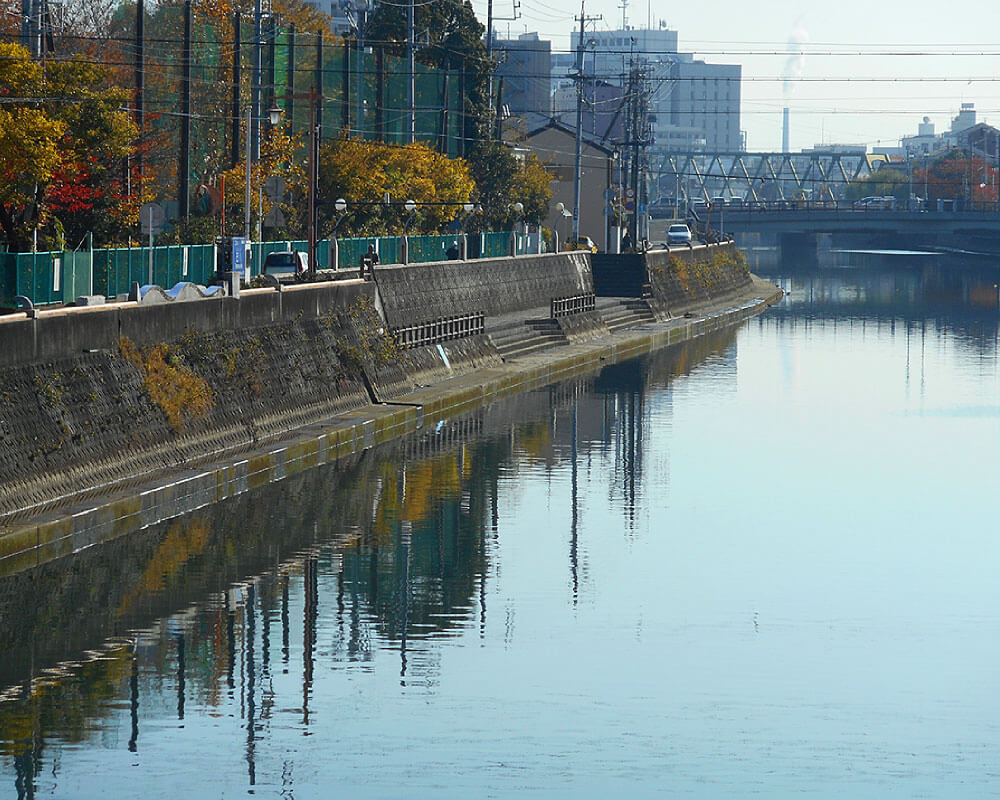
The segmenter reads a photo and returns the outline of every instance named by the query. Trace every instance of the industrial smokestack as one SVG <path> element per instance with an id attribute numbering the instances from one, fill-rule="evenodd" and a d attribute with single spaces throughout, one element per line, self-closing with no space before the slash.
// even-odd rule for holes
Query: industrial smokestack
<path id="1" fill-rule="evenodd" d="M 789 136 L 790 132 L 789 113 L 789 108 L 785 107 L 783 110 L 782 144 L 782 153 L 790 153 Z"/>

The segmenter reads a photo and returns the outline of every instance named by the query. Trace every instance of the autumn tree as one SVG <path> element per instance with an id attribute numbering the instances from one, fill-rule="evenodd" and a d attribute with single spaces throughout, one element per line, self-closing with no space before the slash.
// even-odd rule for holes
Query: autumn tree
<path id="1" fill-rule="evenodd" d="M 127 96 L 123 90 L 105 87 L 106 68 L 81 59 L 49 61 L 44 71 L 20 45 L 0 44 L 0 129 L 0 233 L 10 250 L 28 250 L 38 235 L 43 246 L 62 247 L 65 239 L 74 245 L 91 231 L 99 242 L 116 240 L 130 226 L 137 223 L 137 196 L 128 181 L 127 162 L 136 132 L 122 106 Z"/>
<path id="2" fill-rule="evenodd" d="M 339 230 L 362 234 L 381 234 L 402 229 L 403 217 L 398 205 L 406 200 L 414 200 L 420 208 L 410 230 L 429 232 L 440 230 L 457 216 L 463 204 L 474 199 L 475 186 L 466 163 L 461 159 L 450 159 L 421 143 L 403 146 L 386 145 L 363 139 L 341 138 L 323 145 L 320 152 L 319 169 L 318 214 L 321 236 L 326 234 L 336 219 L 335 200 L 342 197 L 348 204 L 348 215 Z M 381 202 L 387 194 L 395 205 L 386 206 Z"/>
<path id="3" fill-rule="evenodd" d="M 266 239 L 292 239 L 305 237 L 304 219 L 306 190 L 305 166 L 297 156 L 299 140 L 288 135 L 284 128 L 279 127 L 262 137 L 260 160 L 250 165 L 250 211 L 251 237 L 257 239 L 256 230 L 276 207 L 285 223 L 275 228 L 263 228 Z M 218 186 L 204 187 L 205 207 L 185 222 L 180 222 L 160 238 L 161 243 L 212 243 L 218 235 L 243 235 L 246 219 L 246 162 L 242 161 L 218 175 Z M 285 190 L 277 197 L 272 197 L 264 186 L 271 177 L 282 179 Z"/>
<path id="4" fill-rule="evenodd" d="M 971 156 L 961 149 L 956 148 L 935 159 L 928 164 L 914 170 L 913 175 L 914 191 L 923 192 L 926 186 L 927 201 L 934 202 L 938 199 L 948 199 L 979 203 L 995 203 L 997 199 L 997 169 L 987 164 L 982 158 Z"/>
<path id="5" fill-rule="evenodd" d="M 480 223 L 486 230 L 510 230 L 518 218 L 529 223 L 538 224 L 547 216 L 551 191 L 550 186 L 553 176 L 544 166 L 535 154 L 517 155 L 505 145 L 495 142 L 482 142 L 476 149 L 476 158 L 470 160 L 470 169 L 478 189 L 478 198 L 485 211 Z M 518 201 L 524 206 L 519 218 L 512 208 Z"/>

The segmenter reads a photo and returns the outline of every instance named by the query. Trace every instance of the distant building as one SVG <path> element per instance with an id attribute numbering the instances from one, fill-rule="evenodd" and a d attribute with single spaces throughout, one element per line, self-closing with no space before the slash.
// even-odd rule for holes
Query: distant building
<path id="1" fill-rule="evenodd" d="M 702 131 L 707 150 L 736 152 L 744 149 L 740 126 L 741 66 L 709 64 L 702 61 L 681 62 L 674 63 L 671 75 L 674 83 L 670 96 L 658 105 L 654 103 L 654 112 L 660 120 L 663 106 L 669 107 L 669 122 L 663 119 L 655 129 L 663 129 L 666 137 L 686 137 L 688 131 Z M 668 138 L 662 142 L 658 136 L 656 142 L 669 148 L 676 145 Z"/>
<path id="2" fill-rule="evenodd" d="M 571 212 L 574 206 L 575 168 L 575 128 L 551 119 L 542 121 L 535 117 L 538 124 L 526 132 L 518 147 L 536 154 L 554 176 L 551 185 L 550 217 L 544 224 L 557 231 L 564 242 L 571 233 L 572 220 L 558 216 L 555 211 L 556 202 L 560 202 Z M 601 249 L 608 250 L 613 238 L 609 226 L 609 218 L 606 212 L 613 187 L 614 166 L 615 162 L 612 148 L 601 144 L 588 134 L 582 136 L 581 159 L 581 203 L 579 221 L 581 235 L 589 236 Z"/>
<path id="3" fill-rule="evenodd" d="M 952 134 L 957 134 L 970 128 L 976 124 L 976 115 L 974 103 L 962 103 L 959 114 L 952 121 L 950 130 Z"/>
<path id="4" fill-rule="evenodd" d="M 349 33 L 356 25 L 357 16 L 359 12 L 363 15 L 370 12 L 370 7 L 362 0 L 303 0 L 305 4 L 310 6 L 325 14 L 330 16 L 331 27 L 336 34 Z"/>
<path id="5" fill-rule="evenodd" d="M 585 104 L 585 129 L 593 132 L 608 128 L 601 118 L 626 113 L 624 97 L 628 94 L 629 72 L 634 61 L 645 65 L 649 92 L 649 120 L 651 124 L 654 149 L 680 151 L 712 150 L 737 151 L 744 149 L 740 123 L 741 67 L 737 65 L 717 65 L 695 60 L 691 54 L 678 52 L 678 32 L 662 27 L 658 29 L 626 29 L 593 32 L 585 36 L 584 75 L 584 98 L 593 101 Z M 576 71 L 573 55 L 561 55 L 552 61 L 555 80 L 553 115 L 566 124 L 575 124 L 576 92 L 574 82 L 565 75 Z"/>
<path id="6" fill-rule="evenodd" d="M 958 115 L 952 119 L 949 130 L 942 134 L 935 134 L 935 127 L 928 116 L 923 117 L 916 136 L 906 136 L 901 139 L 900 148 L 905 158 L 916 158 L 933 155 L 958 147 L 977 155 L 996 161 L 1000 158 L 1000 153 L 997 149 L 1000 132 L 994 127 L 984 123 L 977 123 L 974 103 L 962 103 Z M 888 148 L 874 149 L 874 152 L 881 152 Z"/>
<path id="7" fill-rule="evenodd" d="M 512 114 L 537 113 L 549 115 L 551 107 L 550 79 L 551 73 L 551 42 L 540 39 L 537 33 L 526 33 L 513 40 L 494 39 L 494 55 L 501 60 L 495 74 L 504 80 L 502 102 Z"/>

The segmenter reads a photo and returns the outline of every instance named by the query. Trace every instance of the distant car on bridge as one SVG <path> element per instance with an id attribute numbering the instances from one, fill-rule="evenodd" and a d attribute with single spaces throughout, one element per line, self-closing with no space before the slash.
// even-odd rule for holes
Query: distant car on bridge
<path id="1" fill-rule="evenodd" d="M 854 202 L 853 208 L 865 210 L 891 210 L 895 209 L 897 199 L 893 196 L 869 196 Z"/>

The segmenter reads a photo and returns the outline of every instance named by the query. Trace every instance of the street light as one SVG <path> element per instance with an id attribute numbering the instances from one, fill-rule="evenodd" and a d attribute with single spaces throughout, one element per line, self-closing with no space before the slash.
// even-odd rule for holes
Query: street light
<path id="1" fill-rule="evenodd" d="M 404 265 L 409 263 L 409 250 L 407 232 L 409 226 L 415 216 L 417 204 L 414 200 L 410 199 L 404 202 L 403 208 L 407 212 L 408 216 L 404 222 L 402 240 L 403 251 L 402 256 L 402 262 Z"/>
<path id="2" fill-rule="evenodd" d="M 336 234 L 337 228 L 346 216 L 346 212 L 348 205 L 345 199 L 341 198 L 336 198 L 334 205 L 335 211 L 339 215 L 332 229 L 330 239 L 330 267 L 335 270 L 339 269 L 339 246 Z"/>
<path id="3" fill-rule="evenodd" d="M 285 99 L 307 99 L 309 103 L 310 116 L 309 133 L 307 211 L 307 251 L 308 271 L 309 277 L 314 277 L 316 272 L 317 208 L 316 198 L 318 179 L 318 131 L 319 123 L 317 109 L 320 96 L 315 87 L 311 87 L 308 93 L 286 93 Z M 272 124 L 277 124 L 277 120 L 272 115 Z M 271 109 L 278 112 L 279 118 L 281 113 L 280 109 Z"/>
<path id="4" fill-rule="evenodd" d="M 252 123 L 261 120 L 252 118 L 253 110 L 252 105 L 247 107 L 246 157 L 245 205 L 244 237 L 247 243 L 251 241 L 251 148 L 252 138 L 250 130 Z M 272 127 L 278 124 L 282 115 L 282 110 L 274 106 L 268 110 L 268 120 Z"/>
<path id="5" fill-rule="evenodd" d="M 523 204 L 519 201 L 514 203 L 511 207 L 515 215 L 514 229 L 511 233 L 510 246 L 509 250 L 511 258 L 512 257 L 517 255 L 517 233 L 520 223 L 520 218 L 524 208 Z"/>
<path id="6" fill-rule="evenodd" d="M 481 206 L 469 202 L 462 204 L 463 216 L 459 222 L 460 240 L 461 244 L 460 253 L 460 260 L 467 260 L 467 234 L 465 231 L 465 224 L 469 217 L 474 213 L 482 211 Z"/>
<path id="7" fill-rule="evenodd" d="M 572 212 L 565 208 L 565 205 L 561 202 L 557 202 L 553 209 L 557 214 L 555 235 L 555 251 L 559 253 L 560 228 L 560 222 L 564 219 L 570 218 L 573 216 Z"/>

